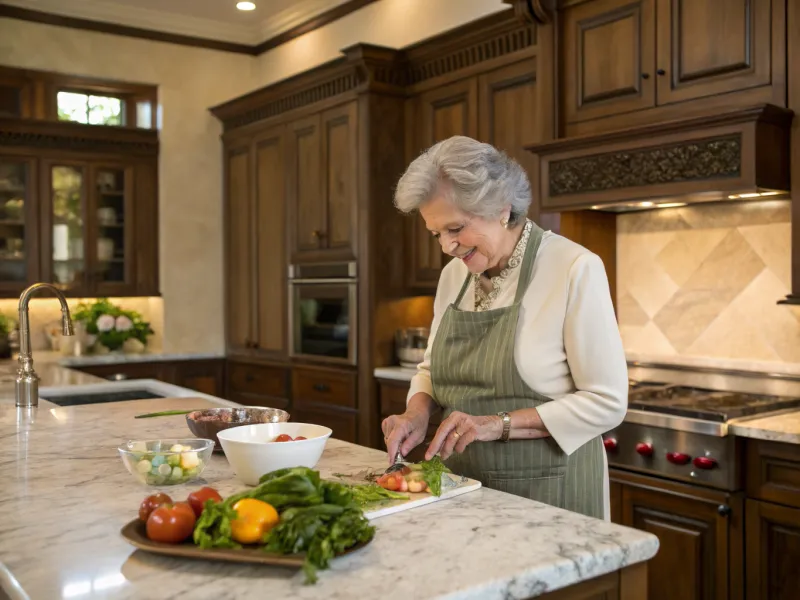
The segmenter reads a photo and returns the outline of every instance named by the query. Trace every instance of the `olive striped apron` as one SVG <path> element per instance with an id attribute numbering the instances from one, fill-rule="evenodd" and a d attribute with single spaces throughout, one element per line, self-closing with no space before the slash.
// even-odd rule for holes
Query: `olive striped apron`
<path id="1" fill-rule="evenodd" d="M 530 283 L 534 262 L 544 231 L 534 223 L 520 270 L 519 281 L 514 302 L 511 306 L 479 312 L 458 309 L 473 278 L 468 275 L 455 302 L 447 308 L 435 336 L 430 364 L 434 398 L 444 409 L 445 417 L 456 411 L 478 416 L 535 407 L 553 400 L 529 388 L 520 375 L 514 360 L 515 337 L 522 299 Z M 485 486 L 597 518 L 604 518 L 604 483 L 605 465 L 602 441 L 600 435 L 567 456 L 552 438 L 470 443 L 462 454 L 455 453 L 445 462 L 453 472 L 481 481 Z"/>

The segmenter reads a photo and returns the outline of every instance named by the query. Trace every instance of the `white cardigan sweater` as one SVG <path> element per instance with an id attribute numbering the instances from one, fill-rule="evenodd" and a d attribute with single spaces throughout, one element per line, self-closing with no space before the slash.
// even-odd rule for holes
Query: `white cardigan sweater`
<path id="1" fill-rule="evenodd" d="M 588 441 L 620 424 L 627 410 L 628 378 L 626 359 L 611 299 L 607 276 L 601 259 L 583 247 L 559 235 L 546 231 L 534 262 L 531 282 L 523 298 L 515 342 L 515 361 L 520 375 L 530 388 L 554 400 L 538 407 L 539 415 L 553 438 L 568 455 Z M 454 259 L 442 271 L 434 303 L 434 317 L 425 356 L 411 382 L 408 399 L 419 391 L 433 396 L 430 372 L 430 356 L 439 323 L 447 307 L 455 300 L 469 271 L 462 261 Z M 514 302 L 520 270 L 515 268 L 504 283 L 503 288 L 491 308 L 506 307 Z M 463 310 L 474 310 L 474 287 L 470 285 L 459 308 Z"/>

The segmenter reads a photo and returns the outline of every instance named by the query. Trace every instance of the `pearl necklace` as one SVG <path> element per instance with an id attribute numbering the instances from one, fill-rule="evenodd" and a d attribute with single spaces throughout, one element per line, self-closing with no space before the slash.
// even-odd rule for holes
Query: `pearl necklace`
<path id="1" fill-rule="evenodd" d="M 481 274 L 473 274 L 473 278 L 475 291 L 475 312 L 488 311 L 499 294 L 506 279 L 513 269 L 519 266 L 522 262 L 527 244 L 532 228 L 532 221 L 526 219 L 526 223 L 519 241 L 518 241 L 506 267 L 501 271 L 499 275 L 491 278 L 492 290 L 487 294 L 482 287 L 480 281 Z"/>

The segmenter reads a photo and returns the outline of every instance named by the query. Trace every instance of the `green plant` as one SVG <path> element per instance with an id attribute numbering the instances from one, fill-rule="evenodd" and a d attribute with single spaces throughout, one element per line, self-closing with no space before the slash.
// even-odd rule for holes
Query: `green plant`
<path id="1" fill-rule="evenodd" d="M 7 336 L 16 326 L 17 321 L 13 318 L 0 312 L 0 336 Z"/>
<path id="2" fill-rule="evenodd" d="M 101 298 L 92 303 L 80 303 L 73 312 L 73 320 L 84 323 L 87 333 L 96 336 L 97 341 L 111 350 L 119 349 L 127 339 L 136 339 L 146 346 L 148 336 L 154 333 L 148 322 L 144 321 L 141 314 L 135 311 L 123 309 L 113 304 L 106 298 Z"/>

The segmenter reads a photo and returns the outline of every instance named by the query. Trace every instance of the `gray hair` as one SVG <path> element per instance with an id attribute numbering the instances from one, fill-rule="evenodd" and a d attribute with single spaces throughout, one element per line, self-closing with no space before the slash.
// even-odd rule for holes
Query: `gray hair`
<path id="1" fill-rule="evenodd" d="M 395 206 L 405 214 L 416 210 L 436 193 L 445 193 L 459 208 L 471 214 L 487 218 L 497 218 L 507 205 L 511 205 L 510 223 L 514 223 L 526 215 L 532 199 L 530 185 L 527 175 L 518 163 L 491 145 L 463 136 L 453 136 L 430 147 L 412 162 L 398 182 L 394 199 Z"/>

